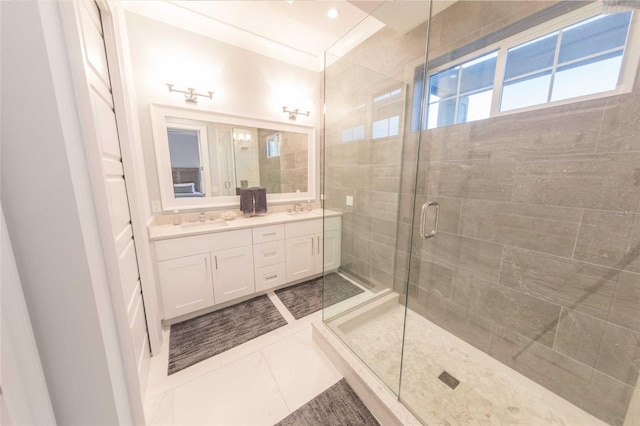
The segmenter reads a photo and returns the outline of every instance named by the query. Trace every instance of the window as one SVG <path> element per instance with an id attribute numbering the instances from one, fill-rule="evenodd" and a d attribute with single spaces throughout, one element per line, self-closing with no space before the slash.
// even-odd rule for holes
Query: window
<path id="1" fill-rule="evenodd" d="M 377 139 L 399 135 L 400 131 L 400 117 L 403 105 L 402 88 L 397 88 L 374 97 L 373 102 L 371 133 L 371 139 Z"/>
<path id="2" fill-rule="evenodd" d="M 477 120 L 523 109 L 541 108 L 547 105 L 572 102 L 590 97 L 606 96 L 632 90 L 630 86 L 635 73 L 627 73 L 627 82 L 622 81 L 625 60 L 633 67 L 637 66 L 638 52 L 626 51 L 632 13 L 596 14 L 601 5 L 597 4 L 575 12 L 573 19 L 561 16 L 554 25 L 547 23 L 546 31 L 540 27 L 531 29 L 486 47 L 484 51 L 454 65 L 445 65 L 430 72 L 428 77 L 427 104 L 422 128 L 429 129 Z M 423 66 L 416 68 L 416 87 L 422 87 Z M 416 131 L 418 126 L 414 116 L 411 129 Z"/>
<path id="3" fill-rule="evenodd" d="M 280 156 L 280 133 L 275 133 L 267 137 L 267 145 L 266 143 L 267 151 L 267 158 L 278 157 Z"/>
<path id="4" fill-rule="evenodd" d="M 430 75 L 428 111 L 428 129 L 454 124 L 488 118 L 490 114 L 496 64 L 498 53 L 496 51 L 435 74 Z"/>

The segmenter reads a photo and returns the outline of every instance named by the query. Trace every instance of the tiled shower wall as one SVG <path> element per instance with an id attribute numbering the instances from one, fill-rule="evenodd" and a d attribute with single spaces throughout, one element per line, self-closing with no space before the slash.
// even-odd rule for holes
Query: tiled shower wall
<path id="1" fill-rule="evenodd" d="M 402 168 L 393 163 L 386 180 L 400 179 L 400 192 L 394 196 L 392 187 L 376 186 L 372 173 L 383 173 L 371 158 L 390 158 L 390 149 L 365 140 L 360 147 L 332 144 L 332 123 L 327 122 L 326 192 L 340 194 L 326 206 L 345 211 L 344 264 L 364 256 L 360 271 L 369 273 L 393 253 L 390 243 L 378 249 L 374 230 L 388 230 L 397 243 L 394 289 L 405 293 L 410 235 L 414 232 L 408 307 L 587 411 L 612 424 L 622 424 L 638 375 L 640 352 L 640 81 L 636 81 L 634 93 L 425 131 L 421 136 L 418 187 L 414 186 L 418 134 L 408 132 L 409 112 L 405 116 L 405 132 L 396 149 L 402 149 Z M 430 60 L 554 4 L 550 2 L 471 2 L 460 1 L 432 19 L 430 33 Z M 413 71 L 424 57 L 425 28 L 420 28 L 402 37 L 382 31 L 347 56 L 356 72 L 334 71 L 342 79 L 332 87 L 331 68 L 327 69 L 327 106 L 333 90 L 343 90 L 358 81 L 358 67 L 407 83 L 406 112 L 411 106 Z M 414 188 L 417 192 L 417 208 L 429 198 L 441 204 L 440 230 L 436 238 L 423 242 L 411 228 Z M 353 210 L 344 207 L 343 189 L 360 179 L 369 179 L 364 190 L 374 196 L 359 209 L 357 196 Z M 399 205 L 397 230 L 382 220 L 391 220 L 393 204 Z"/>
<path id="2" fill-rule="evenodd" d="M 428 199 L 441 203 L 440 233 L 430 241 L 414 240 L 409 293 L 409 306 L 434 322 L 587 411 L 612 424 L 622 424 L 639 374 L 640 354 L 640 81 L 636 81 L 634 93 L 435 129 L 423 132 L 417 191 L 419 206 Z M 451 9 L 451 13 L 475 6 L 469 3 Z M 442 32 L 445 39 L 451 29 Z"/>
<path id="3" fill-rule="evenodd" d="M 273 134 L 275 130 L 265 129 L 258 129 L 260 176 L 260 184 L 267 189 L 267 193 L 306 192 L 308 187 L 308 147 L 307 134 L 301 133 L 280 131 L 281 144 L 280 145 L 281 149 L 280 156 L 268 158 L 267 153 L 266 141 L 267 137 Z"/>

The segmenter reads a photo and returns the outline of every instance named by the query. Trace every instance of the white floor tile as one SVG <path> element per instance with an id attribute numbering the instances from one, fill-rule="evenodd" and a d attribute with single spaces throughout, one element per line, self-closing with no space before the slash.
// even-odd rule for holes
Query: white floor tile
<path id="1" fill-rule="evenodd" d="M 144 405 L 145 415 L 147 425 L 160 426 L 173 426 L 173 391 L 170 391 L 153 398 L 147 400 Z"/>
<path id="2" fill-rule="evenodd" d="M 225 365 L 238 360 L 258 351 L 263 348 L 283 339 L 291 334 L 288 326 L 284 326 L 277 329 L 257 337 L 247 342 L 226 351 L 218 355 L 223 365 Z"/>
<path id="3" fill-rule="evenodd" d="M 173 425 L 272 425 L 289 414 L 287 407 L 266 361 L 260 353 L 254 353 L 175 389 L 173 393 L 174 408 L 173 413 Z"/>
<path id="4" fill-rule="evenodd" d="M 337 382 L 342 376 L 312 340 L 310 326 L 301 331 L 261 350 L 272 372 L 290 411 L 294 411 Z"/>

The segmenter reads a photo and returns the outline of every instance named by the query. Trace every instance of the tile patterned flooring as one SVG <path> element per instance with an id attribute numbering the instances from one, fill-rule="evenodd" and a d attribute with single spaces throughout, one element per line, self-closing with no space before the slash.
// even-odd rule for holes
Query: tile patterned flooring
<path id="1" fill-rule="evenodd" d="M 269 297 L 287 321 L 287 325 L 171 375 L 167 376 L 169 329 L 164 330 L 163 348 L 160 354 L 152 358 L 148 379 L 145 406 L 147 424 L 156 426 L 175 425 L 274 425 L 343 378 L 312 339 L 311 323 L 322 319 L 322 312 L 318 311 L 296 321 L 275 294 L 269 293 Z"/>

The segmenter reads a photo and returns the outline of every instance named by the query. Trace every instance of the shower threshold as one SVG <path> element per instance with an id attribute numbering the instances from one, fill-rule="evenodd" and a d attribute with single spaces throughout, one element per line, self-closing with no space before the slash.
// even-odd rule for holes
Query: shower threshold
<path id="1" fill-rule="evenodd" d="M 405 307 L 399 303 L 398 295 L 393 293 L 326 323 L 314 324 L 314 339 L 345 377 L 374 414 L 386 417 L 389 424 L 419 424 L 417 417 L 427 424 L 486 424 L 605 425 L 605 423 L 436 325 L 411 310 L 406 311 L 406 334 L 400 396 L 401 406 L 391 389 L 397 388 L 400 378 L 400 353 Z M 461 383 L 453 390 L 438 378 L 445 370 Z"/>

